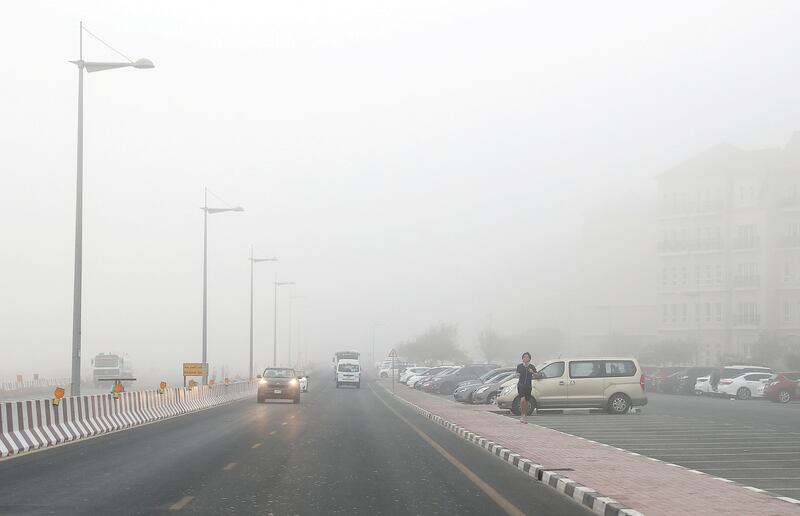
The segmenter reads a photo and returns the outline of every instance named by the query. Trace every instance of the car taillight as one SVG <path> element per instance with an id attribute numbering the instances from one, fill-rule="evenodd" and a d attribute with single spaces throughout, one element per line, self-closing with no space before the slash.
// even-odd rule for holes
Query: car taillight
<path id="1" fill-rule="evenodd" d="M 733 380 L 729 379 L 723 379 L 718 383 L 726 385 L 731 384 Z"/>
<path id="2" fill-rule="evenodd" d="M 640 386 L 642 389 L 643 390 L 645 389 L 645 385 L 646 379 L 645 374 L 641 374 L 640 379 Z"/>

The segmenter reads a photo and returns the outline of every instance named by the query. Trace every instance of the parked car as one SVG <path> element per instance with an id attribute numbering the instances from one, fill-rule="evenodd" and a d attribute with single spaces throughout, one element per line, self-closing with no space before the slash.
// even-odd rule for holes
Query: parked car
<path id="1" fill-rule="evenodd" d="M 442 371 L 430 377 L 425 379 L 421 382 L 418 382 L 416 388 L 425 392 L 429 393 L 434 392 L 433 384 L 436 380 L 440 382 L 443 377 L 450 375 L 460 370 L 464 366 L 452 366 L 454 367 L 449 367 Z"/>
<path id="2" fill-rule="evenodd" d="M 486 364 L 476 365 L 472 365 L 464 366 L 448 374 L 433 379 L 432 386 L 432 391 L 438 394 L 452 394 L 458 384 L 463 381 L 477 379 L 482 375 L 497 367 L 495 364 Z"/>
<path id="3" fill-rule="evenodd" d="M 800 372 L 795 371 L 793 372 L 783 372 L 777 373 L 770 377 L 764 386 L 762 396 L 776 402 L 787 403 L 796 398 L 800 395 Z"/>
<path id="4" fill-rule="evenodd" d="M 401 374 L 399 379 L 400 383 L 406 383 L 408 379 L 415 375 L 420 374 L 430 369 L 429 367 L 407 367 Z"/>
<path id="5" fill-rule="evenodd" d="M 471 402 L 474 404 L 493 404 L 495 401 L 502 385 L 510 380 L 516 381 L 518 375 L 515 370 L 497 376 L 489 380 L 482 385 L 476 386 L 475 390 L 473 393 Z"/>
<path id="6" fill-rule="evenodd" d="M 768 379 L 773 375 L 770 373 L 746 373 L 736 377 L 721 379 L 718 388 L 718 393 L 742 400 L 746 400 L 755 397 L 761 397 L 763 394 L 763 381 Z"/>
<path id="7" fill-rule="evenodd" d="M 745 373 L 755 372 L 762 373 L 773 373 L 770 368 L 761 366 L 745 365 L 731 365 L 723 367 L 720 371 L 720 382 L 724 379 L 729 379 L 737 377 Z M 710 374 L 697 378 L 694 388 L 694 392 L 698 395 L 709 394 L 717 394 L 719 391 L 714 389 L 710 382 Z"/>
<path id="8" fill-rule="evenodd" d="M 536 367 L 544 378 L 534 380 L 532 386 L 533 403 L 529 404 L 529 415 L 536 409 L 595 408 L 602 408 L 613 414 L 627 413 L 631 407 L 646 405 L 648 401 L 645 391 L 645 376 L 635 358 L 576 358 L 550 360 Z M 505 386 L 496 399 L 499 408 L 510 409 L 513 414 L 520 415 L 520 402 L 515 383 L 506 382 Z"/>
<path id="9" fill-rule="evenodd" d="M 395 377 L 399 377 L 400 373 L 404 370 L 410 367 L 415 367 L 416 364 L 397 361 L 393 365 L 390 361 L 390 363 L 383 366 L 381 368 L 378 372 L 378 377 L 383 379 L 390 378 L 392 374 L 393 369 Z"/>
<path id="10" fill-rule="evenodd" d="M 651 391 L 660 392 L 664 392 L 664 384 L 667 380 L 669 376 L 684 370 L 686 366 L 670 366 L 666 367 L 661 367 L 656 371 L 655 371 L 650 378 L 652 387 Z M 646 377 L 646 383 L 648 378 Z"/>
<path id="11" fill-rule="evenodd" d="M 686 367 L 670 374 L 658 384 L 657 391 L 669 394 L 693 394 L 698 375 L 699 376 L 709 375 L 713 368 L 709 367 Z"/>
<path id="12" fill-rule="evenodd" d="M 489 382 L 493 381 L 499 377 L 503 377 L 513 372 L 514 368 L 505 368 L 494 369 L 486 373 L 476 380 L 469 380 L 459 383 L 453 393 L 454 399 L 459 402 L 472 403 L 475 390 Z"/>
<path id="13" fill-rule="evenodd" d="M 257 403 L 263 403 L 267 399 L 292 399 L 295 404 L 300 402 L 300 385 L 295 370 L 291 368 L 266 368 L 262 374 L 257 376 L 259 380 L 257 392 Z"/>
<path id="14" fill-rule="evenodd" d="M 410 387 L 415 388 L 419 390 L 422 382 L 429 379 L 435 375 L 441 373 L 446 370 L 451 369 L 456 366 L 449 365 L 447 366 L 442 366 L 434 367 L 418 375 L 412 376 L 406 381 L 406 385 Z"/>

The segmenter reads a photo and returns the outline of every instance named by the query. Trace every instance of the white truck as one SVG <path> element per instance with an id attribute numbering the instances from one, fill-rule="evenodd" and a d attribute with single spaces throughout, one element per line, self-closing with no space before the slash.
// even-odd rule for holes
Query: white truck
<path id="1" fill-rule="evenodd" d="M 126 378 L 133 378 L 132 364 L 130 359 L 125 354 L 111 353 L 101 353 L 96 355 L 92 361 L 93 368 L 92 373 L 93 382 L 95 387 L 107 387 L 113 383 L 113 380 Z M 122 384 L 128 387 L 130 382 L 126 381 Z"/>
<path id="2" fill-rule="evenodd" d="M 351 359 L 340 359 L 337 364 L 337 368 L 336 372 L 337 376 L 336 383 L 336 387 L 338 388 L 345 385 L 355 386 L 356 388 L 360 388 L 360 378 L 361 370 L 359 361 Z"/>
<path id="3" fill-rule="evenodd" d="M 335 352 L 332 360 L 333 364 L 333 372 L 334 380 L 338 382 L 338 367 L 339 361 L 344 360 L 353 360 L 358 361 L 360 357 L 360 352 L 353 350 L 346 351 L 339 351 Z"/>

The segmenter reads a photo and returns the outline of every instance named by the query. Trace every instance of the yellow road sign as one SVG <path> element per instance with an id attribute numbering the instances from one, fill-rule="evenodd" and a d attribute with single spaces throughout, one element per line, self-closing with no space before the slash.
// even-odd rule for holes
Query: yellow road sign
<path id="1" fill-rule="evenodd" d="M 208 364 L 198 363 L 183 363 L 183 376 L 206 376 L 208 372 Z"/>

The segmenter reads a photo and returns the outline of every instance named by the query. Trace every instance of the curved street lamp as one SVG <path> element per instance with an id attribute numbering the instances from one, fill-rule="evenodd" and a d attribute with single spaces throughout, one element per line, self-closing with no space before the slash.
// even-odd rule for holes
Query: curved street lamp
<path id="1" fill-rule="evenodd" d="M 78 89 L 78 123 L 77 156 L 76 218 L 73 305 L 72 360 L 70 396 L 80 396 L 81 368 L 81 321 L 82 299 L 82 245 L 83 167 L 83 74 L 84 70 L 89 73 L 117 68 L 130 67 L 141 69 L 154 69 L 154 64 L 149 59 L 140 59 L 134 62 L 88 62 L 83 60 L 82 49 L 82 42 L 84 29 L 81 21 L 80 28 L 80 47 L 79 60 L 69 61 L 78 67 L 79 74 Z"/>

